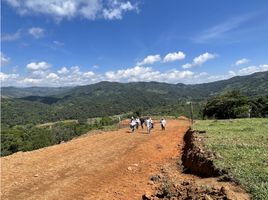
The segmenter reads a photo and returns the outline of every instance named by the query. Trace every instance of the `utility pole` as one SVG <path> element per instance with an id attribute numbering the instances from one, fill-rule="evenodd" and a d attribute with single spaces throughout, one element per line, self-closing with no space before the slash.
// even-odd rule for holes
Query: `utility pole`
<path id="1" fill-rule="evenodd" d="M 121 118 L 122 117 L 118 116 L 118 122 L 119 120 L 118 125 L 118 129 L 120 129 L 120 126 Z"/>
<path id="2" fill-rule="evenodd" d="M 193 106 L 191 101 L 188 101 L 187 104 L 190 105 L 190 114 L 191 122 L 193 125 Z"/>

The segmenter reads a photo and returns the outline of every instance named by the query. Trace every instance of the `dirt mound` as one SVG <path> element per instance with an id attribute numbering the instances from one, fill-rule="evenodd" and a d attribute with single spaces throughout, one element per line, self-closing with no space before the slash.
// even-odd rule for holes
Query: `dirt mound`
<path id="1" fill-rule="evenodd" d="M 142 197 L 143 200 L 157 200 L 162 199 L 166 200 L 170 199 L 177 200 L 215 200 L 248 200 L 250 199 L 247 193 L 242 189 L 235 184 L 230 182 L 219 182 L 214 178 L 199 178 L 195 176 L 187 174 L 182 174 L 182 166 L 181 166 L 174 162 L 171 162 L 161 167 L 161 171 L 160 173 L 150 177 L 149 184 L 154 188 L 154 192 L 150 193 L 145 193 Z"/>
<path id="2" fill-rule="evenodd" d="M 197 185 L 195 182 L 191 181 L 192 182 L 185 181 L 175 184 L 168 181 L 164 181 L 159 187 L 158 191 L 153 195 L 149 195 L 147 194 L 143 195 L 142 199 L 145 200 L 149 200 L 166 199 L 164 200 L 172 199 L 176 200 L 197 199 L 203 199 L 207 200 L 214 199 L 220 200 L 221 199 L 223 200 L 228 199 L 226 192 L 225 193 L 226 189 L 223 187 L 219 189 L 218 188 L 202 186 Z"/>
<path id="3" fill-rule="evenodd" d="M 189 129 L 186 133 L 184 137 L 184 140 L 185 144 L 183 148 L 182 163 L 185 169 L 185 171 L 202 177 L 216 177 L 224 174 L 224 172 L 214 166 L 213 161 L 216 157 L 213 152 L 207 151 L 205 151 L 203 146 L 202 139 L 198 136 L 200 133 L 196 131 Z"/>

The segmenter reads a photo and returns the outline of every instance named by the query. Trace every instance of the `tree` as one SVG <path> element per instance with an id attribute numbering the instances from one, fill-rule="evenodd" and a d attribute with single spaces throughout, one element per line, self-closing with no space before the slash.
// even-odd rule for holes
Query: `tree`
<path id="1" fill-rule="evenodd" d="M 204 108 L 203 113 L 203 118 L 207 117 L 210 118 L 223 119 L 238 118 L 247 117 L 250 107 L 249 103 L 248 98 L 240 94 L 239 92 L 235 91 L 231 91 L 219 96 L 214 97 L 210 99 L 209 99 Z"/>

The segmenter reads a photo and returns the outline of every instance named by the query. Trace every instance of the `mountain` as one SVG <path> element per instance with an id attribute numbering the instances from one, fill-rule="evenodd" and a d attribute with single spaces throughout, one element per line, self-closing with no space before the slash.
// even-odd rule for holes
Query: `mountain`
<path id="1" fill-rule="evenodd" d="M 238 76 L 230 79 L 208 83 L 188 85 L 184 84 L 171 84 L 155 82 L 135 82 L 129 83 L 107 82 L 105 81 L 90 85 L 73 87 L 74 88 L 41 88 L 39 91 L 37 87 L 31 88 L 2 88 L 2 96 L 7 96 L 10 98 L 2 98 L 2 124 L 12 126 L 17 124 L 34 123 L 39 123 L 67 119 L 73 119 L 94 117 L 117 114 L 140 110 L 144 113 L 153 114 L 173 114 L 179 111 L 184 115 L 186 102 L 190 100 L 196 103 L 196 108 L 201 108 L 203 101 L 210 97 L 232 90 L 237 90 L 245 95 L 253 97 L 267 95 L 268 93 L 268 72 L 259 72 L 246 76 Z M 26 96 L 26 91 L 32 96 Z M 46 96 L 43 94 L 50 94 Z"/>
<path id="2" fill-rule="evenodd" d="M 192 86 L 196 89 L 207 95 L 215 95 L 228 91 L 233 90 L 237 90 L 241 92 L 243 94 L 247 96 L 261 96 L 267 94 L 268 94 L 268 71 L 264 72 L 258 72 L 250 75 L 244 76 L 238 76 L 225 80 L 208 83 L 193 85 Z"/>
<path id="3" fill-rule="evenodd" d="M 2 87 L 1 90 L 1 96 L 8 97 L 17 98 L 31 96 L 49 96 L 59 94 L 63 92 L 65 92 L 71 89 L 73 87 L 29 87 L 25 88 L 9 87 Z"/>

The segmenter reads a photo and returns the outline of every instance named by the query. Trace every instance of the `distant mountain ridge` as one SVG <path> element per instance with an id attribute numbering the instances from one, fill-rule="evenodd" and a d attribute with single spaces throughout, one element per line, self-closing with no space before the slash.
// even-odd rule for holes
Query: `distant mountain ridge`
<path id="1" fill-rule="evenodd" d="M 49 96 L 59 94 L 66 91 L 70 90 L 73 87 L 27 87 L 23 88 L 10 86 L 8 87 L 2 87 L 1 90 L 1 96 L 14 98 L 18 98 L 30 96 Z"/>
<path id="2" fill-rule="evenodd" d="M 246 76 L 238 76 L 230 79 L 208 83 L 188 85 L 184 84 L 173 84 L 154 82 L 133 82 L 127 83 L 109 82 L 105 81 L 90 85 L 80 86 L 69 88 L 13 88 L 5 87 L 1 89 L 2 96 L 10 98 L 2 98 L 2 123 L 6 123 L 11 125 L 29 123 L 39 123 L 69 119 L 87 118 L 124 113 L 138 109 L 148 112 L 162 108 L 171 110 L 175 109 L 171 106 L 180 104 L 183 106 L 185 102 L 190 100 L 199 103 L 213 96 L 232 90 L 237 90 L 245 95 L 254 97 L 268 95 L 268 72 L 259 72 Z"/>
<path id="3" fill-rule="evenodd" d="M 191 96 L 200 95 L 206 97 L 209 95 L 213 95 L 218 94 L 224 91 L 233 90 L 238 90 L 244 94 L 249 96 L 260 95 L 268 92 L 268 72 L 258 72 L 253 74 L 245 76 L 236 76 L 232 78 L 226 80 L 222 80 L 208 83 L 196 84 L 182 84 L 184 83 L 173 84 L 157 82 L 136 82 L 124 83 L 103 81 L 98 83 L 83 86 L 65 87 L 27 87 L 23 88 L 15 87 L 1 87 L 1 95 L 4 96 L 14 98 L 18 98 L 30 96 L 58 96 L 69 95 L 73 93 L 76 94 L 80 92 L 86 94 L 96 88 L 108 87 L 121 85 L 123 89 L 132 86 L 138 88 L 142 87 L 153 91 L 155 86 L 155 93 L 167 93 L 167 91 L 175 89 L 181 90 L 183 95 L 186 94 L 191 97 Z"/>

